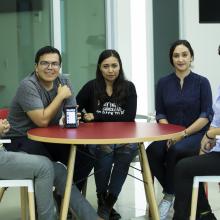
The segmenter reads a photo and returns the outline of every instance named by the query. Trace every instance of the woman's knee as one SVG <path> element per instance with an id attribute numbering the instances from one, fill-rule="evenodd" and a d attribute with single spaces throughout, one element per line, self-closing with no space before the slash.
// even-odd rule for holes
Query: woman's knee
<path id="1" fill-rule="evenodd" d="M 179 158 L 187 157 L 189 156 L 193 156 L 199 153 L 200 145 L 200 139 L 198 137 L 194 138 L 189 137 L 189 138 L 184 139 L 180 141 L 179 141 L 175 144 L 169 148 L 169 153 L 172 154 L 176 155 Z"/>
<path id="2" fill-rule="evenodd" d="M 121 162 L 119 163 L 130 164 L 134 157 L 137 155 L 138 151 L 137 146 L 135 148 L 135 145 L 131 145 L 131 147 L 128 143 L 128 145 L 124 145 L 121 147 L 115 149 L 115 156 L 114 163 L 117 163 L 117 161 Z"/>
<path id="3" fill-rule="evenodd" d="M 170 147 L 168 151 L 168 154 L 171 155 L 173 156 L 171 157 L 175 157 L 180 158 L 185 155 L 188 150 L 189 152 L 189 149 L 187 148 L 189 148 L 187 144 L 186 144 L 182 141 L 180 141 Z"/>
<path id="4" fill-rule="evenodd" d="M 96 160 L 94 164 L 95 167 L 109 166 L 113 164 L 112 163 L 114 162 L 114 151 L 110 152 L 104 151 L 99 149 L 99 151 L 97 148 L 96 153 Z"/>
<path id="5" fill-rule="evenodd" d="M 95 154 L 98 159 L 105 158 L 109 158 L 113 157 L 114 147 L 113 145 L 97 145 L 96 149 L 95 150 Z"/>
<path id="6" fill-rule="evenodd" d="M 166 152 L 166 142 L 162 141 L 158 142 L 152 142 L 146 149 L 147 156 L 150 158 L 148 159 L 152 158 L 156 158 L 154 157 L 159 158 L 164 157 L 164 155 Z"/>

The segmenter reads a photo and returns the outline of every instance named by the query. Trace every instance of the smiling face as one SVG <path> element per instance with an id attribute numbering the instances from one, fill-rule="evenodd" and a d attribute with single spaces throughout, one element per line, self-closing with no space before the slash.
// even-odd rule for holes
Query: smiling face
<path id="1" fill-rule="evenodd" d="M 175 69 L 176 73 L 186 73 L 190 71 L 191 63 L 193 59 L 189 50 L 187 47 L 181 44 L 177 46 L 176 47 L 173 52 L 172 58 L 173 62 L 173 65 Z"/>
<path id="2" fill-rule="evenodd" d="M 100 70 L 104 79 L 106 82 L 107 83 L 112 83 L 118 78 L 120 69 L 120 65 L 117 58 L 116 58 L 112 56 L 108 58 L 103 60 L 100 66 Z"/>
<path id="3" fill-rule="evenodd" d="M 41 56 L 40 57 L 39 61 L 35 66 L 35 71 L 37 76 L 41 83 L 45 88 L 49 88 L 53 85 L 53 81 L 56 79 L 59 74 L 60 66 L 60 62 L 58 54 L 54 53 L 47 53 L 49 54 L 44 54 Z"/>

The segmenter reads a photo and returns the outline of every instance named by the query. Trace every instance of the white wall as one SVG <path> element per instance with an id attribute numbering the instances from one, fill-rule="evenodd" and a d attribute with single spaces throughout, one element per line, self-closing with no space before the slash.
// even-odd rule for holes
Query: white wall
<path id="1" fill-rule="evenodd" d="M 126 77 L 134 83 L 136 87 L 138 99 L 137 114 L 146 114 L 154 112 L 154 86 L 153 55 L 153 39 L 152 16 L 152 0 L 139 0 L 138 2 L 135 0 L 107 0 L 107 48 L 113 48 L 117 50 L 122 58 L 123 66 Z"/>
<path id="2" fill-rule="evenodd" d="M 152 16 L 152 0 L 106 0 L 107 22 L 107 48 L 112 48 L 117 50 L 121 57 L 125 74 L 127 78 L 135 84 L 137 92 L 137 114 L 143 114 L 145 115 L 154 111 L 154 82 L 153 59 L 153 39 Z M 144 190 L 140 187 L 140 182 L 134 180 L 134 187 L 135 191 L 132 191 L 130 196 L 133 195 L 135 203 L 138 207 L 136 215 L 140 215 L 141 210 L 146 209 L 146 201 L 144 197 L 140 200 L 140 190 Z M 126 197 L 119 196 L 119 200 L 123 201 Z"/>
<path id="3" fill-rule="evenodd" d="M 217 53 L 217 49 L 220 42 L 220 24 L 199 24 L 199 0 L 180 0 L 180 37 L 188 40 L 191 44 L 194 50 L 195 57 L 193 70 L 198 73 L 207 77 L 210 81 L 213 93 L 213 97 L 216 95 L 217 89 L 220 84 L 220 57 Z"/>
<path id="4" fill-rule="evenodd" d="M 131 69 L 131 25 L 130 4 L 130 0 L 108 0 L 106 1 L 107 9 L 106 7 L 107 13 L 107 31 L 106 29 L 107 35 L 107 48 L 112 49 L 116 49 L 119 53 L 121 57 L 123 64 L 124 71 L 128 79 L 131 80 L 131 74 L 132 76 Z"/>

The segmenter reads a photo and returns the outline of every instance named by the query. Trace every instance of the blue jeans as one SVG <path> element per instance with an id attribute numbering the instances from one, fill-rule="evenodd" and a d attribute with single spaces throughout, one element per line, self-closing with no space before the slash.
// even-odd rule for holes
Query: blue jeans
<path id="1" fill-rule="evenodd" d="M 197 133 L 183 139 L 172 146 L 167 150 L 167 144 L 166 146 L 167 141 L 160 141 L 151 143 L 146 150 L 152 175 L 156 177 L 160 183 L 163 188 L 164 193 L 173 194 L 174 194 L 174 172 L 176 164 L 182 158 L 191 156 L 196 155 L 199 153 L 200 145 L 201 140 L 203 136 L 203 133 Z"/>
<path id="2" fill-rule="evenodd" d="M 95 155 L 97 160 L 96 160 L 94 168 L 95 174 L 96 189 L 97 193 L 102 193 L 107 191 L 117 197 L 118 197 L 127 176 L 130 164 L 132 160 L 137 153 L 137 144 L 115 144 L 113 145 L 96 145 L 95 150 Z M 89 145 L 88 147 L 94 147 L 94 145 Z M 115 165 L 112 167 L 113 163 Z"/>

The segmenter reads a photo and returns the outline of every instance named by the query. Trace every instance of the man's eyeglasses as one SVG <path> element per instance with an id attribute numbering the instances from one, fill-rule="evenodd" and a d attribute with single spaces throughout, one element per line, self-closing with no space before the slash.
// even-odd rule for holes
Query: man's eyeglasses
<path id="1" fill-rule="evenodd" d="M 44 61 L 40 61 L 39 63 L 43 68 L 47 68 L 51 65 L 52 68 L 55 69 L 59 69 L 60 67 L 60 63 L 58 62 L 52 62 Z"/>

